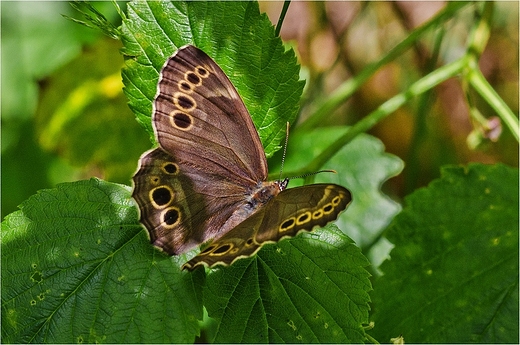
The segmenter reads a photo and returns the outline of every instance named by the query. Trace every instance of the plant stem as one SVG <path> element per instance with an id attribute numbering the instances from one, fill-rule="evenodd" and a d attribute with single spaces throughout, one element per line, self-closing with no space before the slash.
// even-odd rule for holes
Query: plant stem
<path id="1" fill-rule="evenodd" d="M 281 28 L 285 17 L 289 6 L 291 1 L 289 0 L 285 0 L 287 1 L 284 1 L 283 7 L 279 17 L 275 31 L 275 35 L 277 38 L 280 34 Z"/>
<path id="2" fill-rule="evenodd" d="M 442 67 L 441 67 L 412 84 L 409 89 L 393 97 L 382 104 L 374 111 L 351 127 L 349 131 L 329 146 L 319 155 L 313 159 L 305 169 L 307 171 L 317 171 L 321 167 L 338 151 L 345 145 L 355 138 L 358 134 L 366 132 L 383 119 L 391 114 L 412 98 L 417 96 L 434 87 L 444 81 L 458 74 L 467 64 L 467 57 L 464 57 Z"/>
<path id="3" fill-rule="evenodd" d="M 468 81 L 474 88 L 488 103 L 497 113 L 509 129 L 518 142 L 520 138 L 519 120 L 503 100 L 496 92 L 484 77 L 478 68 L 472 68 L 467 74 Z"/>
<path id="4" fill-rule="evenodd" d="M 519 130 L 519 123 L 518 119 L 507 105 L 487 81 L 479 68 L 478 61 L 488 42 L 490 34 L 490 28 L 494 6 L 493 2 L 486 2 L 483 7 L 480 19 L 475 25 L 470 35 L 467 52 L 468 60 L 467 67 L 464 71 L 464 76 L 466 80 L 497 113 L 509 129 L 518 142 L 520 138 Z"/>
<path id="5" fill-rule="evenodd" d="M 366 67 L 355 77 L 345 82 L 337 88 L 333 94 L 319 106 L 319 108 L 306 120 L 298 126 L 297 130 L 308 130 L 316 127 L 322 122 L 324 118 L 336 109 L 343 103 L 380 68 L 400 56 L 409 48 L 426 32 L 434 27 L 442 24 L 443 22 L 452 18 L 454 13 L 461 9 L 468 2 L 450 2 L 443 10 L 428 22 L 415 30 L 406 38 L 387 53 L 383 58 L 376 62 L 370 64 Z"/>

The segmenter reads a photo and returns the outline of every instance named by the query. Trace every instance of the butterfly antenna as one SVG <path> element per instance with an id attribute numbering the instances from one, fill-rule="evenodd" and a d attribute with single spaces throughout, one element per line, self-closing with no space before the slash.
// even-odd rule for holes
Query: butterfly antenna
<path id="1" fill-rule="evenodd" d="M 325 170 L 320 170 L 315 172 L 307 173 L 302 175 L 290 177 L 289 179 L 305 178 L 306 177 L 314 175 L 321 173 L 327 172 L 332 173 L 338 173 L 334 170 L 327 169 Z"/>
<path id="2" fill-rule="evenodd" d="M 282 177 L 284 164 L 288 142 L 289 130 L 290 125 L 288 121 L 286 124 L 286 135 L 282 158 L 280 171 L 279 180 L 280 181 L 282 181 Z"/>
<path id="3" fill-rule="evenodd" d="M 284 147 L 281 164 L 279 179 L 279 181 L 282 181 L 282 177 L 284 164 L 286 156 L 286 152 L 288 144 L 289 130 L 290 124 L 288 121 L 286 124 L 286 135 Z M 338 173 L 334 170 L 322 170 L 318 171 L 297 176 L 290 177 L 283 180 L 287 185 L 288 181 L 292 179 L 303 178 L 325 172 L 327 172 Z"/>

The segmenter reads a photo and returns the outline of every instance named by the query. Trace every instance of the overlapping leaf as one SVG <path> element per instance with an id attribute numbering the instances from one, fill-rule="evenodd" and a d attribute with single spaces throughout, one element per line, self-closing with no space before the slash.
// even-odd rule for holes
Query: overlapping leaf
<path id="1" fill-rule="evenodd" d="M 176 264 L 149 245 L 145 232 L 137 222 L 137 211 L 131 199 L 128 188 L 98 180 L 61 184 L 55 189 L 42 191 L 25 202 L 19 211 L 8 216 L 2 224 L 2 337 L 4 342 L 25 343 L 79 343 L 192 342 L 198 331 L 197 319 L 202 318 L 200 288 L 202 275 L 181 273 Z"/>
<path id="2" fill-rule="evenodd" d="M 128 19 L 123 22 L 123 31 L 124 53 L 128 56 L 123 74 L 123 79 L 130 106 L 136 114 L 138 119 L 153 137 L 151 123 L 152 101 L 156 93 L 159 71 L 165 62 L 178 48 L 187 44 L 192 44 L 200 48 L 215 60 L 228 76 L 238 90 L 252 116 L 267 155 L 271 156 L 277 149 L 285 134 L 285 123 L 293 121 L 297 115 L 299 99 L 303 88 L 303 82 L 299 81 L 299 70 L 293 50 L 285 52 L 281 40 L 274 36 L 274 28 L 265 14 L 260 14 L 256 2 L 185 2 L 171 1 L 147 2 L 138 1 L 128 4 Z"/>
<path id="3" fill-rule="evenodd" d="M 256 257 L 239 261 L 227 270 L 220 270 L 211 274 L 204 292 L 204 300 L 210 316 L 220 321 L 215 341 L 221 343 L 328 343 L 363 342 L 365 338 L 362 324 L 367 322 L 369 309 L 368 305 L 371 286 L 368 272 L 364 269 L 368 262 L 351 240 L 333 226 L 328 226 L 327 231 L 323 229 L 272 245 L 265 246 Z"/>
<path id="4" fill-rule="evenodd" d="M 374 303 L 375 337 L 383 342 L 402 334 L 406 342 L 417 343 L 429 343 L 450 342 L 517 343 L 519 339 L 518 327 L 519 321 L 518 296 L 519 265 L 518 220 L 519 199 L 518 170 L 500 164 L 489 166 L 473 163 L 467 167 L 450 167 L 443 170 L 441 178 L 433 182 L 426 188 L 417 191 L 407 198 L 407 205 L 388 231 L 388 237 L 396 246 L 391 255 L 392 259 L 383 265 L 384 276 L 375 282 Z"/>

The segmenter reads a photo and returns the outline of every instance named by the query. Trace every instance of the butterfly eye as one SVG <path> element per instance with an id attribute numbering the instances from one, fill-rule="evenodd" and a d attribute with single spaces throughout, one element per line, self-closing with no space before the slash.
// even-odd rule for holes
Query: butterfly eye
<path id="1" fill-rule="evenodd" d="M 195 70 L 195 73 L 197 73 L 197 75 L 203 78 L 205 78 L 209 76 L 209 71 L 203 67 L 201 66 L 197 66 Z"/>
<path id="2" fill-rule="evenodd" d="M 164 173 L 171 175 L 173 175 L 177 174 L 179 170 L 177 165 L 175 163 L 167 162 L 161 167 Z"/>
<path id="3" fill-rule="evenodd" d="M 282 232 L 289 230 L 294 227 L 295 222 L 295 218 L 293 217 L 291 217 L 283 222 L 280 226 L 279 230 Z"/>
<path id="4" fill-rule="evenodd" d="M 178 82 L 178 87 L 180 91 L 188 93 L 194 92 L 193 91 L 195 87 L 194 85 L 184 80 L 182 80 Z"/>
<path id="5" fill-rule="evenodd" d="M 311 219 L 311 215 L 310 212 L 306 212 L 298 217 L 295 224 L 300 225 L 307 222 Z"/>
<path id="6" fill-rule="evenodd" d="M 224 244 L 216 249 L 210 254 L 213 255 L 222 255 L 226 253 L 232 248 L 232 244 Z"/>
<path id="7" fill-rule="evenodd" d="M 198 254 L 200 255 L 204 255 L 208 254 L 213 251 L 216 247 L 216 245 L 211 245 L 213 246 L 210 246 L 205 249 Z"/>
<path id="8" fill-rule="evenodd" d="M 329 214 L 331 211 L 332 213 L 333 207 L 331 203 L 326 204 L 323 208 L 324 209 L 322 209 L 325 214 Z"/>
<path id="9" fill-rule="evenodd" d="M 315 211 L 312 216 L 313 219 L 318 219 L 322 217 L 323 215 L 323 211 L 321 210 L 317 210 L 319 211 Z"/>

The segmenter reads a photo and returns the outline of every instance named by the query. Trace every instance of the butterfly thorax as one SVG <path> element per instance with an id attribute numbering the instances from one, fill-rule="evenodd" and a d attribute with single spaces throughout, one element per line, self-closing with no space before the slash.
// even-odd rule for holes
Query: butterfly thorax
<path id="1" fill-rule="evenodd" d="M 248 205 L 252 209 L 256 209 L 266 204 L 270 200 L 277 195 L 286 188 L 288 183 L 288 179 L 280 181 L 259 182 L 255 189 L 251 193 L 248 199 Z"/>

